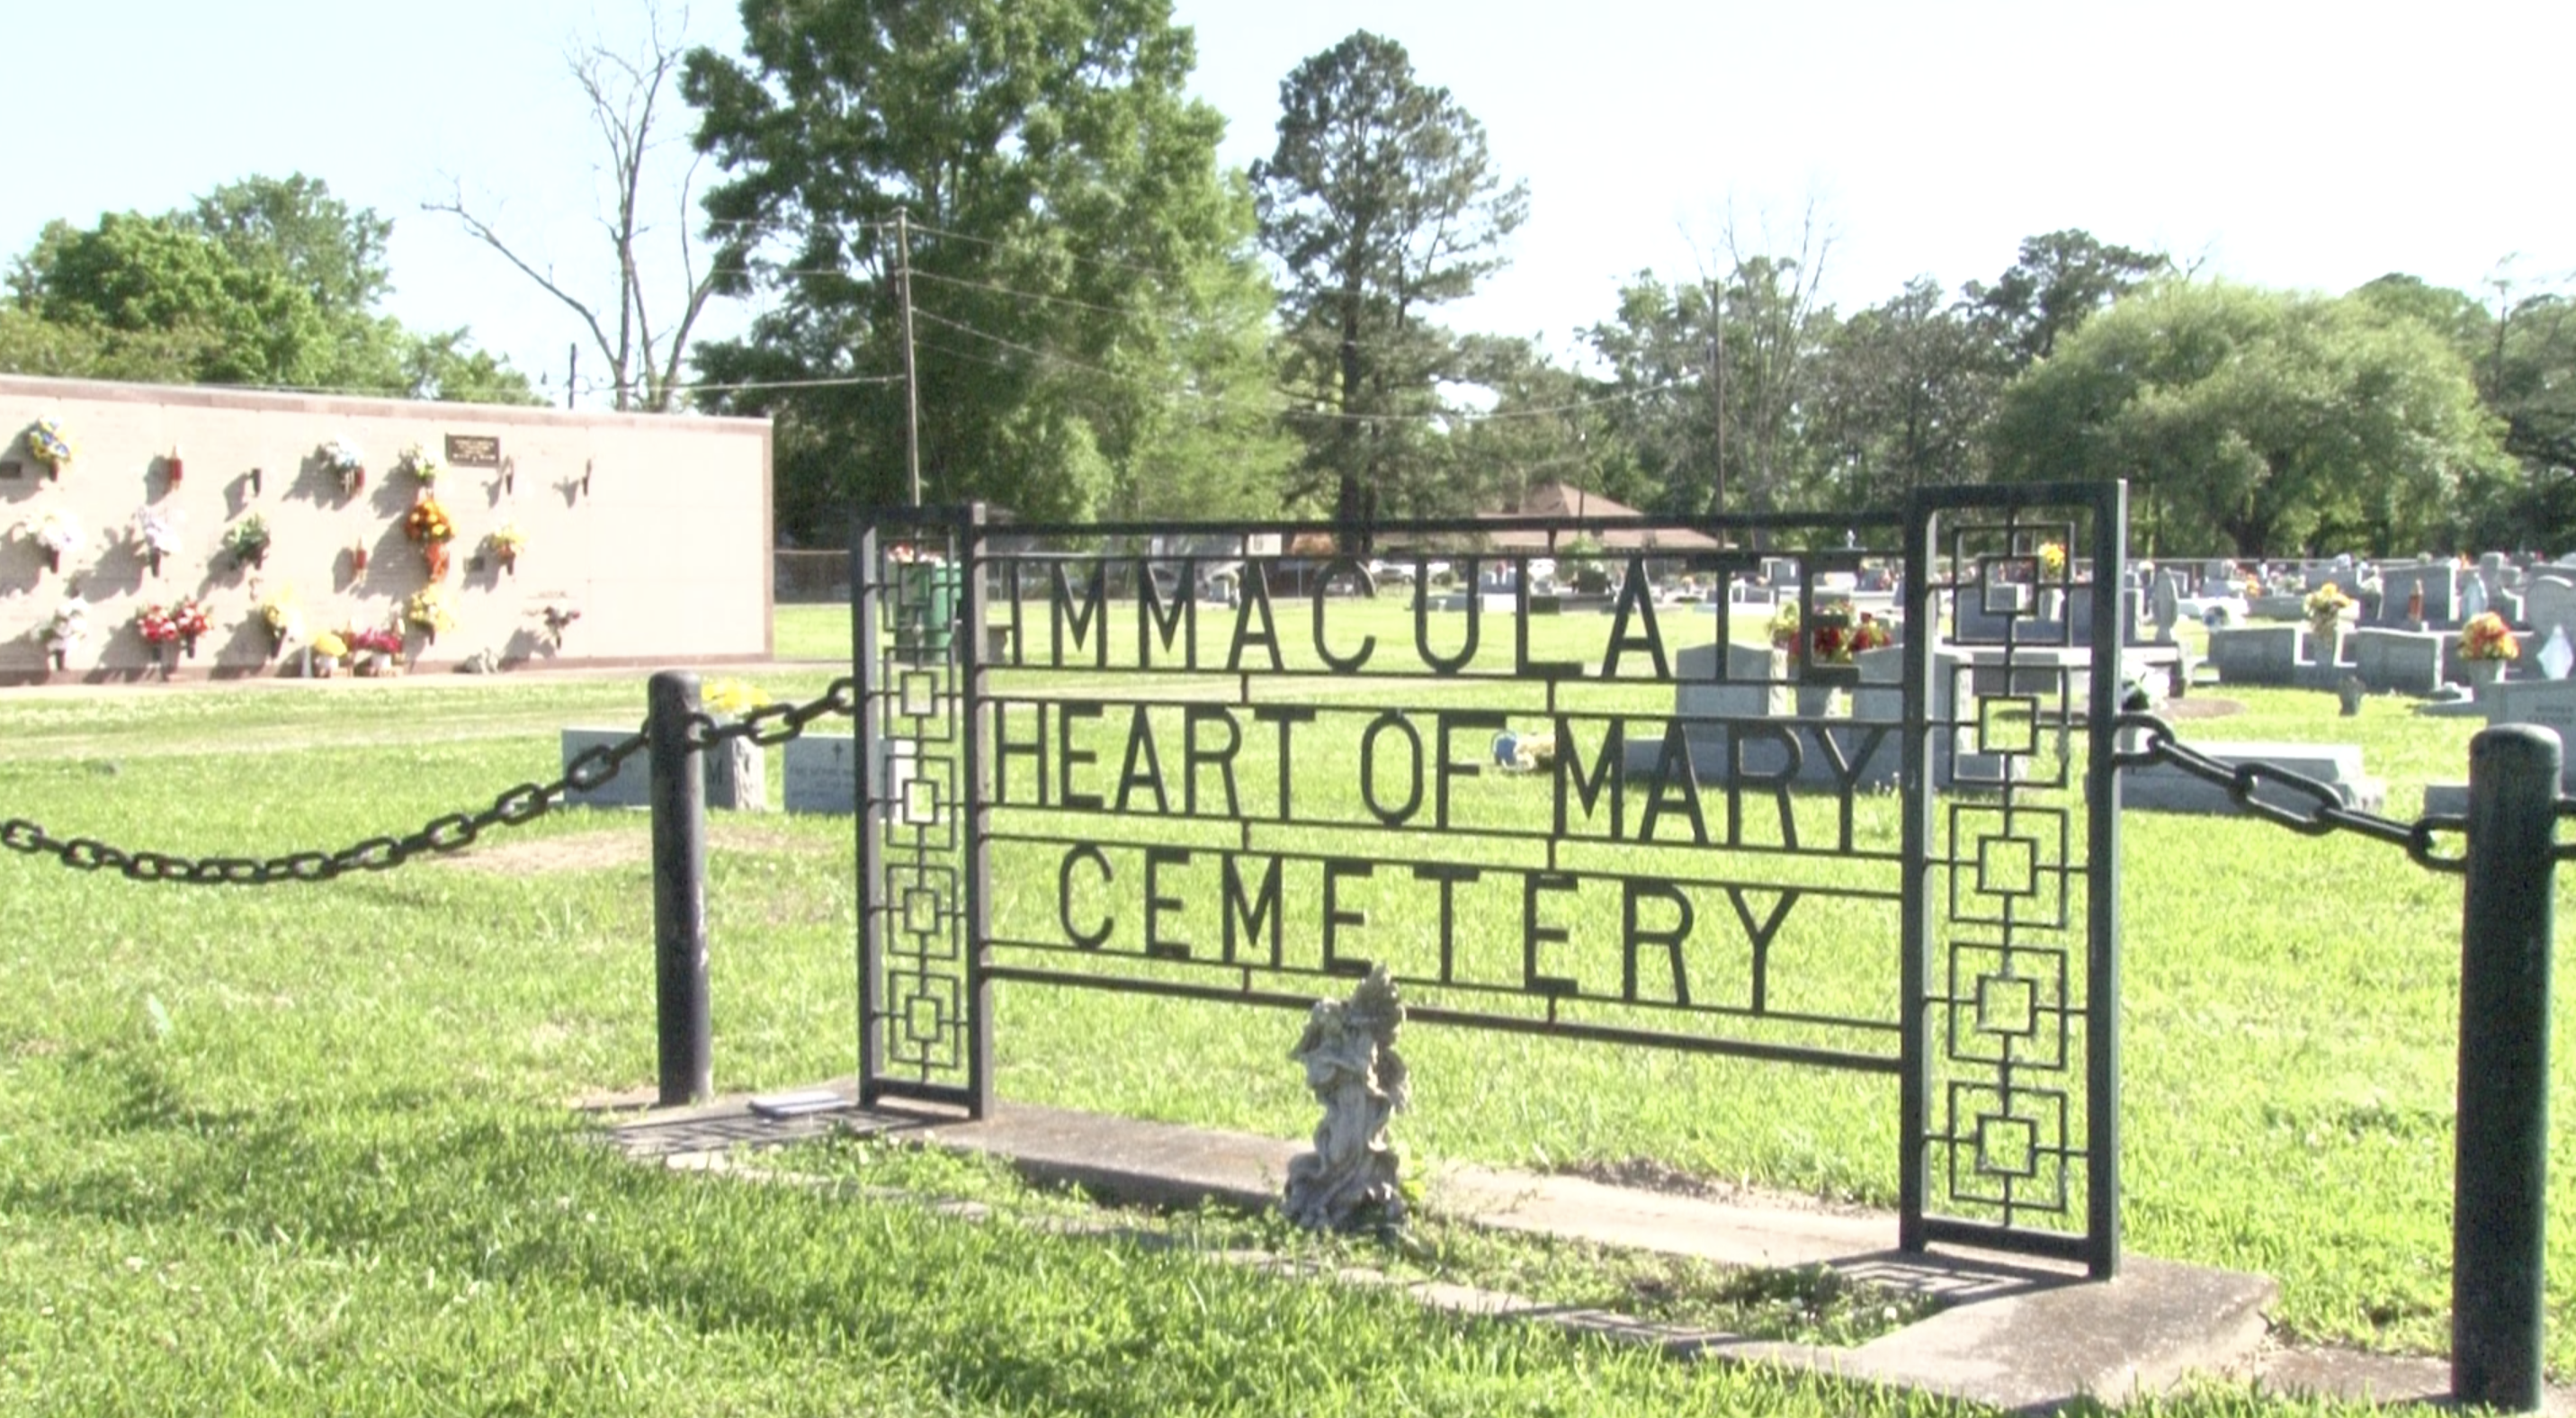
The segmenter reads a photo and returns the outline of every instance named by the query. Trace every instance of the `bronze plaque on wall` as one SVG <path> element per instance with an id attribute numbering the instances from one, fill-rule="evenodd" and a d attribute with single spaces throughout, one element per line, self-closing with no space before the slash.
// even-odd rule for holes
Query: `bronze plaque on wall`
<path id="1" fill-rule="evenodd" d="M 447 434 L 445 438 L 445 462 L 454 467 L 497 468 L 500 463 L 500 441 L 495 435 L 469 435 Z"/>

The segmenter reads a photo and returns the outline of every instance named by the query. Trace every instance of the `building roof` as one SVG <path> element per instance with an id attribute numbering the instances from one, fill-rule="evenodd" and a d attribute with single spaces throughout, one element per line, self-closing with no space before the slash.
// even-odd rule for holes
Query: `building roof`
<path id="1" fill-rule="evenodd" d="M 1479 514 L 1487 518 L 1545 517 L 1590 520 L 1632 519 L 1645 515 L 1608 497 L 1555 482 L 1530 485 L 1517 506 Z M 1587 528 L 1583 531 L 1608 550 L 1691 551 L 1720 549 L 1720 541 L 1701 532 L 1668 526 Z M 1486 534 L 1489 544 L 1500 550 L 1555 550 L 1574 535 L 1571 531 L 1500 527 Z"/>

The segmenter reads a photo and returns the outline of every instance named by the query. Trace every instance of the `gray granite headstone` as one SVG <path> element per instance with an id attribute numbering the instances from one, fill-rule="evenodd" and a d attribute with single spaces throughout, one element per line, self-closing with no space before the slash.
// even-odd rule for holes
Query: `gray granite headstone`
<path id="1" fill-rule="evenodd" d="M 2545 639 L 2553 629 L 2576 625 L 2576 582 L 2555 573 L 2544 573 L 2533 578 L 2526 587 L 2524 601 L 2524 622 L 2533 633 Z"/>
<path id="2" fill-rule="evenodd" d="M 783 795 L 786 812 L 849 815 L 856 813 L 858 789 L 856 766 L 858 749 L 854 740 L 843 735 L 822 738 L 800 737 L 785 744 Z"/>
<path id="3" fill-rule="evenodd" d="M 765 811 L 767 803 L 763 757 L 759 747 L 746 740 L 730 740 L 701 755 L 707 807 L 726 810 Z M 592 790 L 567 788 L 564 805 L 595 807 L 649 807 L 650 768 L 647 753 L 638 752 L 621 763 L 613 776 Z M 561 731 L 561 758 L 567 770 L 578 756 L 594 748 L 611 746 L 631 736 L 632 730 L 597 728 L 566 728 Z"/>
<path id="4" fill-rule="evenodd" d="M 2490 725 L 2537 724 L 2556 730 L 2563 745 L 2576 744 L 2576 680 L 2503 680 L 2486 687 L 2478 702 L 2486 708 Z M 2562 792 L 2576 786 L 2576 756 L 2562 756 Z"/>
<path id="5" fill-rule="evenodd" d="M 2459 619 L 2463 623 L 2485 612 L 2488 607 L 2489 595 L 2487 585 L 2483 577 L 2472 577 L 2467 579 L 2461 589 L 2459 609 Z"/>

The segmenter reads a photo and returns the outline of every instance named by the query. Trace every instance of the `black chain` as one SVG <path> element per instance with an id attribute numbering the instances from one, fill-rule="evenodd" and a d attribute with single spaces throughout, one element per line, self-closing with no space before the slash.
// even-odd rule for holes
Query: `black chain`
<path id="1" fill-rule="evenodd" d="M 746 738 L 761 746 L 776 746 L 798 738 L 810 722 L 826 715 L 854 715 L 858 705 L 858 686 L 855 677 L 844 677 L 834 681 L 821 696 L 802 705 L 776 703 L 759 706 L 733 722 L 720 721 L 702 712 L 691 716 L 690 725 L 692 742 L 701 746 Z"/>
<path id="2" fill-rule="evenodd" d="M 51 853 L 66 866 L 81 871 L 116 870 L 130 880 L 261 886 L 281 881 L 329 881 L 352 871 L 385 871 L 426 853 L 451 853 L 474 843 L 486 828 L 521 826 L 562 805 L 567 792 L 596 790 L 614 778 L 624 762 L 647 747 L 647 735 L 638 733 L 612 743 L 594 746 L 575 756 L 558 779 L 548 784 L 522 783 L 505 791 L 481 812 L 444 814 L 405 837 L 372 837 L 335 853 L 309 851 L 262 859 L 235 857 L 184 858 L 151 851 L 129 852 L 91 838 L 57 839 L 35 822 L 15 818 L 0 824 L 0 847 L 32 855 Z"/>
<path id="3" fill-rule="evenodd" d="M 2246 812 L 2309 836 L 2323 836 L 2341 828 L 2405 849 L 2412 860 L 2428 869 L 2452 873 L 2465 872 L 2466 856 L 2444 856 L 2436 852 L 2437 839 L 2444 834 L 2466 832 L 2466 818 L 2453 814 L 2433 814 L 2408 824 L 2346 805 L 2332 785 L 2260 760 L 2231 765 L 2217 761 L 2181 742 L 2167 722 L 2151 714 L 2124 714 L 2115 721 L 2117 730 L 2144 735 L 2143 746 L 2116 754 L 2114 765 L 2124 768 L 2166 763 L 2226 791 L 2234 804 Z M 2314 810 L 2306 812 L 2255 796 L 2256 789 L 2268 783 L 2307 800 Z M 2562 815 L 2576 814 L 2576 802 L 2561 802 Z"/>
<path id="4" fill-rule="evenodd" d="M 151 851 L 130 852 L 90 838 L 56 839 L 39 824 L 21 818 L 0 822 L 0 847 L 32 855 L 50 853 L 75 870 L 115 869 L 130 880 L 259 885 L 283 881 L 328 881 L 351 871 L 387 871 L 425 853 L 451 853 L 474 843 L 485 828 L 521 826 L 561 806 L 568 791 L 596 791 L 614 778 L 625 761 L 647 748 L 648 735 L 640 732 L 613 743 L 595 746 L 575 756 L 558 779 L 548 784 L 523 783 L 504 791 L 482 812 L 445 814 L 405 837 L 373 837 L 333 854 L 309 851 L 264 859 L 225 857 L 189 859 Z M 801 705 L 763 704 L 738 721 L 721 722 L 701 712 L 690 717 L 689 740 L 696 748 L 746 738 L 764 747 L 783 744 L 800 736 L 809 722 L 827 715 L 855 715 L 860 697 L 855 677 L 835 680 L 820 697 Z"/>

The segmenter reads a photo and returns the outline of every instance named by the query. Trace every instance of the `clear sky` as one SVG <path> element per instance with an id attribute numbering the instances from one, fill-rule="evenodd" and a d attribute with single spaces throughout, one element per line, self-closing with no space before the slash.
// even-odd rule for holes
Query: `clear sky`
<path id="1" fill-rule="evenodd" d="M 1224 159 L 1240 165 L 1269 151 L 1281 78 L 1302 58 L 1365 26 L 1405 43 L 1424 81 L 1445 86 L 1485 124 L 1498 168 L 1529 183 L 1532 214 L 1505 273 L 1447 315 L 1455 327 L 1541 336 L 1555 350 L 1611 311 L 1618 283 L 1639 270 L 1682 277 L 1716 263 L 1730 222 L 1747 248 L 1792 244 L 1809 209 L 1827 234 L 1826 292 L 1846 309 L 1882 300 L 1917 273 L 1952 287 L 2001 272 L 2023 236 L 2071 226 L 2256 283 L 2338 291 L 2394 269 L 2481 294 L 2500 267 L 2522 287 L 2563 286 L 2576 274 L 2576 194 L 2563 66 L 2576 47 L 2576 4 L 2466 0 L 2436 8 L 2175 0 L 2153 6 L 1876 0 L 1587 0 L 1176 0 L 1199 42 L 1198 93 L 1230 119 Z M 240 175 L 302 171 L 395 220 L 393 313 L 420 327 L 470 326 L 485 345 L 556 379 L 579 329 L 567 312 L 420 202 L 462 186 L 541 262 L 605 294 L 593 207 L 598 147 L 561 56 L 581 34 L 639 35 L 643 6 L 571 0 L 443 0 L 433 5 L 266 0 L 204 6 L 168 0 L 0 0 L 0 40 L 17 75 L 0 129 L 0 249 L 20 254 L 49 218 L 91 224 L 104 210 L 164 211 Z M 700 0 L 686 32 L 719 48 L 739 43 L 732 9 Z"/>

